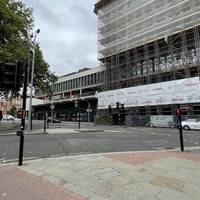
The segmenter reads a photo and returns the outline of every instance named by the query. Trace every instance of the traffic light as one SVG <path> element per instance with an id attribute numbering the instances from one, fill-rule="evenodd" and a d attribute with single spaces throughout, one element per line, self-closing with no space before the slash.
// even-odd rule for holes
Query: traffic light
<path id="1" fill-rule="evenodd" d="M 182 119 L 180 118 L 182 118 L 181 115 L 181 109 L 179 108 L 177 108 L 175 112 L 176 115 L 178 119 L 179 125 L 180 128 L 181 124 Z"/>
<path id="2" fill-rule="evenodd" d="M 116 102 L 116 109 L 119 110 L 119 107 L 120 103 L 118 102 Z"/>
<path id="3" fill-rule="evenodd" d="M 26 68 L 25 63 L 21 62 L 18 62 L 14 63 L 0 63 L 0 90 L 4 91 L 11 90 L 16 92 L 20 90 L 20 88 L 23 84 L 24 76 L 25 66 Z"/>
<path id="4" fill-rule="evenodd" d="M 77 103 L 79 110 L 80 108 L 80 99 L 78 99 Z"/>
<path id="5" fill-rule="evenodd" d="M 26 68 L 28 67 L 26 62 L 17 62 L 16 71 L 16 80 L 15 91 L 19 91 L 21 87 L 22 87 L 24 83 L 25 73 L 25 68 Z"/>
<path id="6" fill-rule="evenodd" d="M 175 112 L 176 115 L 179 116 L 181 115 L 181 109 L 179 108 L 177 108 Z"/>
<path id="7" fill-rule="evenodd" d="M 16 75 L 16 63 L 1 63 L 0 66 L 0 88 L 4 90 L 5 89 L 6 89 L 10 90 L 15 88 L 16 78 L 17 78 Z"/>
<path id="8" fill-rule="evenodd" d="M 112 113 L 112 108 L 110 104 L 108 107 L 108 113 Z"/>

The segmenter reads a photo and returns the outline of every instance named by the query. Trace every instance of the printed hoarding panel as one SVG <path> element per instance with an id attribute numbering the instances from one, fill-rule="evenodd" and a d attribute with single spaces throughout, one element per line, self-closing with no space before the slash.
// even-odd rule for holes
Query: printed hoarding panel
<path id="1" fill-rule="evenodd" d="M 98 94 L 98 109 L 107 109 L 110 104 L 114 108 L 117 102 L 123 103 L 125 107 L 135 107 L 142 106 L 159 105 L 176 104 L 193 103 L 200 102 L 200 84 L 199 77 L 193 77 L 195 78 L 190 78 L 178 80 L 159 83 L 127 88 L 116 90 L 102 92 Z"/>

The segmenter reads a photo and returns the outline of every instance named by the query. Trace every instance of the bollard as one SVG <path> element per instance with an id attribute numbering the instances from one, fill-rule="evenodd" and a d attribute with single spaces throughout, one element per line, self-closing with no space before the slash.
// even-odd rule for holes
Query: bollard
<path id="1" fill-rule="evenodd" d="M 178 126 L 179 132 L 180 144 L 180 148 L 183 153 L 184 150 L 184 146 L 183 137 L 183 133 L 182 129 L 183 131 L 182 124 L 181 114 L 181 110 L 182 109 L 178 108 L 176 110 L 176 115 L 178 118 Z"/>
<path id="2" fill-rule="evenodd" d="M 18 166 L 22 166 L 23 160 L 23 155 L 24 141 L 24 131 L 22 130 L 18 131 L 17 132 L 17 136 L 20 136 L 19 153 Z"/>

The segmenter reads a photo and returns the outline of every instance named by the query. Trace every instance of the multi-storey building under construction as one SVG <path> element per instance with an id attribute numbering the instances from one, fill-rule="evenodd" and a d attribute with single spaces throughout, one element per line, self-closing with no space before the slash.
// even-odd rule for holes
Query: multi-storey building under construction
<path id="1" fill-rule="evenodd" d="M 128 88 L 132 87 L 137 88 L 150 84 L 155 86 L 164 82 L 170 82 L 176 80 L 182 79 L 194 81 L 194 77 L 199 78 L 200 54 L 200 0 L 99 0 L 95 5 L 94 11 L 98 17 L 98 58 L 101 64 L 106 66 L 105 81 L 105 91 L 114 91 L 119 90 L 123 93 L 122 88 Z M 172 114 L 176 106 L 192 104 L 194 112 L 200 114 L 200 98 L 199 103 L 190 101 L 176 101 L 164 104 L 165 103 L 144 103 L 137 106 L 129 106 L 125 99 L 123 103 L 127 111 L 137 107 L 137 112 L 141 114 Z M 114 101 L 107 99 L 110 104 L 100 105 L 100 110 L 106 112 L 106 107 L 110 106 L 114 108 L 116 103 L 117 96 Z M 100 96 L 98 101 L 103 104 Z"/>

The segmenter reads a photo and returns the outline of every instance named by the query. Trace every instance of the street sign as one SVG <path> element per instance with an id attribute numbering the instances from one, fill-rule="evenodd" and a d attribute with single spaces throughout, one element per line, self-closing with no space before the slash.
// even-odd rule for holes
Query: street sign
<path id="1" fill-rule="evenodd" d="M 51 104 L 50 108 L 52 111 L 55 107 L 53 104 Z"/>
<path id="2" fill-rule="evenodd" d="M 88 109 L 85 111 L 89 112 L 92 112 L 92 109 Z"/>

